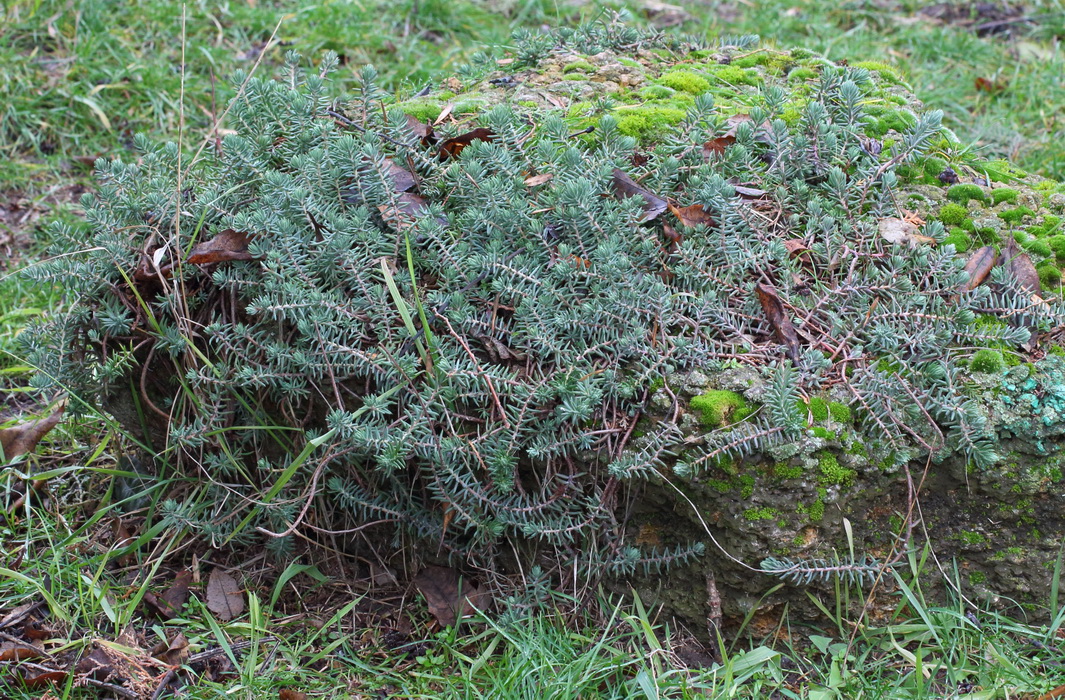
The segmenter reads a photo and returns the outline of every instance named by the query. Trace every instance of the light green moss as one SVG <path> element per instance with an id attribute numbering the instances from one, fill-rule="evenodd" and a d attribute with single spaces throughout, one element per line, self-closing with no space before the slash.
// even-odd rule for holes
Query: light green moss
<path id="1" fill-rule="evenodd" d="M 947 193 L 947 197 L 952 200 L 966 205 L 970 200 L 985 201 L 985 196 L 982 189 L 978 185 L 972 184 L 958 184 L 951 187 Z"/>
<path id="2" fill-rule="evenodd" d="M 1007 188 L 999 188 L 991 191 L 991 197 L 993 205 L 997 205 L 1003 202 L 1015 203 L 1019 195 L 1018 190 Z"/>
<path id="3" fill-rule="evenodd" d="M 1048 244 L 1058 260 L 1061 261 L 1065 261 L 1065 235 L 1055 235 L 1047 240 Z"/>
<path id="4" fill-rule="evenodd" d="M 792 466 L 787 463 L 782 463 L 774 464 L 773 471 L 774 476 L 781 479 L 797 479 L 801 477 L 803 473 L 803 468 L 800 466 Z"/>
<path id="5" fill-rule="evenodd" d="M 822 397 L 813 397 L 801 408 L 808 410 L 814 422 L 821 422 L 827 420 L 829 413 L 827 402 Z"/>
<path id="6" fill-rule="evenodd" d="M 699 414 L 701 425 L 708 427 L 718 427 L 739 421 L 749 415 L 750 411 L 744 398 L 739 393 L 723 390 L 712 390 L 701 395 L 693 397 L 690 402 L 691 408 Z"/>
<path id="7" fill-rule="evenodd" d="M 433 121 L 440 115 L 443 109 L 443 105 L 439 102 L 435 100 L 414 99 L 396 104 L 396 108 L 413 117 L 422 122 Z"/>
<path id="8" fill-rule="evenodd" d="M 902 76 L 897 69 L 885 63 L 877 61 L 860 61 L 862 62 L 852 63 L 850 67 L 864 69 L 870 72 L 878 75 L 886 82 L 893 84 L 899 84 L 903 82 Z"/>
<path id="9" fill-rule="evenodd" d="M 668 132 L 670 127 L 680 123 L 686 115 L 685 111 L 668 107 L 653 105 L 645 105 L 640 107 L 622 108 L 615 111 L 618 121 L 618 128 L 623 134 L 635 137 L 640 140 L 652 139 Z"/>
<path id="10" fill-rule="evenodd" d="M 675 90 L 689 93 L 695 95 L 700 94 L 706 91 L 710 88 L 710 83 L 706 78 L 691 71 L 675 70 L 664 74 L 658 79 L 658 83 Z"/>
<path id="11" fill-rule="evenodd" d="M 991 374 L 997 374 L 1005 371 L 1006 367 L 1006 363 L 1002 353 L 998 350 L 986 349 L 981 349 L 975 353 L 970 361 L 970 369 L 975 372 Z"/>
<path id="12" fill-rule="evenodd" d="M 972 240 L 968 233 L 959 228 L 955 228 L 943 241 L 943 245 L 953 245 L 957 253 L 965 253 L 972 247 Z"/>
<path id="13" fill-rule="evenodd" d="M 564 74 L 575 72 L 593 73 L 597 69 L 592 64 L 584 60 L 576 60 L 564 66 L 562 70 Z"/>
<path id="14" fill-rule="evenodd" d="M 788 80 L 792 82 L 803 82 L 809 80 L 817 79 L 820 75 L 817 71 L 810 68 L 802 67 L 794 69 L 788 73 Z"/>
<path id="15" fill-rule="evenodd" d="M 839 464 L 838 460 L 835 455 L 825 452 L 820 455 L 818 462 L 818 466 L 820 473 L 819 482 L 824 485 L 840 485 L 848 483 L 855 477 L 856 473 L 854 470 L 846 468 Z"/>
<path id="16" fill-rule="evenodd" d="M 947 226 L 958 226 L 968 218 L 968 212 L 965 206 L 952 202 L 946 204 L 940 209 L 939 218 L 942 223 Z"/>
<path id="17" fill-rule="evenodd" d="M 629 58 L 623 57 L 617 57 L 618 62 L 625 66 L 635 68 L 641 68 L 642 66 L 639 62 Z"/>
<path id="18" fill-rule="evenodd" d="M 735 86 L 742 85 L 759 86 L 762 82 L 762 78 L 756 71 L 735 66 L 714 64 L 705 68 L 714 82 Z"/>
<path id="19" fill-rule="evenodd" d="M 998 217 L 1012 226 L 1019 225 L 1025 216 L 1034 216 L 1034 212 L 1029 208 L 1025 206 L 1014 208 L 999 213 Z"/>
<path id="20" fill-rule="evenodd" d="M 671 99 L 677 92 L 673 89 L 664 85 L 649 85 L 640 89 L 639 96 L 646 100 L 656 100 Z"/>
<path id="21" fill-rule="evenodd" d="M 1047 242 L 1037 239 L 1032 239 L 1025 242 L 1022 247 L 1027 251 L 1035 255 L 1047 258 L 1052 257 L 1055 255 Z"/>
<path id="22" fill-rule="evenodd" d="M 828 405 L 829 414 L 834 421 L 843 424 L 848 424 L 852 422 L 853 416 L 850 407 L 845 404 L 831 400 Z"/>
<path id="23" fill-rule="evenodd" d="M 768 507 L 759 507 L 755 508 L 750 508 L 744 511 L 743 516 L 748 521 L 770 520 L 776 517 L 777 513 L 775 509 Z"/>
<path id="24" fill-rule="evenodd" d="M 1061 270 L 1052 263 L 1047 262 L 1038 266 L 1037 270 L 1042 288 L 1047 291 L 1057 292 L 1061 286 L 1062 274 Z"/>

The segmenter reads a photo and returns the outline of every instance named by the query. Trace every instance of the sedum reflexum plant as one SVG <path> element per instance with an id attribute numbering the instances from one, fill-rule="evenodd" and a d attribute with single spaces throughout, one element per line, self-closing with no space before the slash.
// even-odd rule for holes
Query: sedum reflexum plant
<path id="1" fill-rule="evenodd" d="M 610 112 L 582 130 L 563 111 L 502 104 L 483 109 L 475 124 L 438 126 L 439 135 L 395 108 L 365 68 L 360 93 L 345 107 L 329 103 L 323 85 L 335 58 L 308 76 L 293 55 L 284 81 L 248 79 L 228 114 L 230 134 L 190 164 L 175 145 L 138 140 L 138 161 L 98 161 L 99 192 L 85 201 L 92 237 L 59 225 L 54 259 L 34 273 L 67 289 L 70 309 L 28 335 L 42 384 L 56 383 L 90 402 L 101 401 L 172 467 L 210 483 L 209 509 L 170 501 L 169 515 L 216 538 L 260 536 L 282 551 L 296 532 L 311 536 L 356 528 L 425 543 L 427 550 L 498 571 L 518 559 L 596 574 L 656 569 L 701 553 L 701 546 L 642 550 L 621 537 L 624 504 L 643 480 L 690 475 L 724 457 L 746 455 L 796 438 L 804 428 L 800 398 L 830 384 L 844 386 L 849 406 L 873 441 L 897 455 L 958 448 L 978 465 L 996 459 L 985 422 L 966 396 L 968 377 L 958 361 L 979 346 L 1016 346 L 1060 312 L 999 269 L 990 283 L 960 292 L 969 276 L 938 221 L 903 243 L 884 237 L 882 221 L 900 216 L 898 168 L 914 161 L 939 134 L 940 114 L 921 114 L 888 145 L 868 135 L 864 101 L 877 84 L 867 70 L 825 65 L 798 114 L 781 85 L 762 86 L 747 119 L 730 128 L 709 92 L 695 96 L 680 122 L 649 142 L 626 135 Z M 738 363 L 762 368 L 772 376 L 763 404 L 741 422 L 713 431 L 699 448 L 684 445 L 680 406 L 636 430 L 652 391 L 677 373 Z M 603 29 L 524 39 L 518 67 L 573 48 L 618 49 Z M 977 314 L 997 313 L 1009 323 L 976 324 Z M 654 35 L 637 35 L 627 44 L 655 48 Z"/>

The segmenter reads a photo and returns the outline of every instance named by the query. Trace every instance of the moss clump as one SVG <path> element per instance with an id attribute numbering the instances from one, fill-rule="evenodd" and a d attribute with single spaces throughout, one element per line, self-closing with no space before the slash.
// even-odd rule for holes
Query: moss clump
<path id="1" fill-rule="evenodd" d="M 999 213 L 998 217 L 1012 226 L 1018 225 L 1023 220 L 1025 216 L 1034 216 L 1034 212 L 1030 208 L 1023 206 L 1007 210 Z"/>
<path id="2" fill-rule="evenodd" d="M 1055 256 L 1051 248 L 1047 242 L 1037 239 L 1032 239 L 1022 243 L 1022 246 L 1025 250 L 1031 253 L 1045 258 Z"/>
<path id="3" fill-rule="evenodd" d="M 584 60 L 576 60 L 564 66 L 562 70 L 564 74 L 575 72 L 579 72 L 590 73 L 595 72 L 595 66 Z"/>
<path id="4" fill-rule="evenodd" d="M 1056 290 L 1061 286 L 1062 274 L 1061 270 L 1053 264 L 1048 262 L 1038 266 L 1037 270 L 1041 284 L 1044 290 Z"/>
<path id="5" fill-rule="evenodd" d="M 797 479 L 801 477 L 803 473 L 803 468 L 800 466 L 792 466 L 787 463 L 783 462 L 774 465 L 773 472 L 774 476 L 781 479 Z"/>
<path id="6" fill-rule="evenodd" d="M 1053 252 L 1059 261 L 1065 261 L 1065 235 L 1057 235 L 1048 239 L 1047 242 Z"/>
<path id="7" fill-rule="evenodd" d="M 675 94 L 675 90 L 664 85 L 650 85 L 641 89 L 638 94 L 642 98 L 646 100 L 660 100 L 672 98 Z"/>
<path id="8" fill-rule="evenodd" d="M 972 247 L 972 240 L 968 233 L 962 229 L 958 228 L 954 228 L 948 236 L 943 241 L 943 245 L 953 245 L 957 253 L 965 253 Z"/>
<path id="9" fill-rule="evenodd" d="M 710 88 L 710 82 L 704 77 L 693 72 L 680 70 L 682 71 L 671 71 L 662 75 L 658 80 L 660 84 L 678 91 L 686 92 L 695 95 L 700 94 L 706 91 Z"/>
<path id="10" fill-rule="evenodd" d="M 743 516 L 746 520 L 750 521 L 769 520 L 775 518 L 778 512 L 772 508 L 762 506 L 764 507 L 750 508 L 745 510 Z"/>
<path id="11" fill-rule="evenodd" d="M 810 68 L 800 67 L 794 69 L 788 73 L 788 80 L 792 82 L 800 82 L 815 79 L 819 77 L 819 72 Z"/>
<path id="12" fill-rule="evenodd" d="M 415 99 L 399 103 L 395 107 L 422 122 L 433 121 L 439 116 L 443 109 L 443 107 L 438 101 L 430 100 Z"/>
<path id="13" fill-rule="evenodd" d="M 968 212 L 965 206 L 953 202 L 947 204 L 942 207 L 939 213 L 939 218 L 942 223 L 947 226 L 958 226 L 968 218 Z"/>
<path id="14" fill-rule="evenodd" d="M 643 140 L 650 139 L 667 133 L 671 127 L 681 122 L 686 115 L 685 111 L 669 107 L 653 105 L 619 109 L 615 114 L 618 118 L 618 128 L 621 133 Z"/>
<path id="15" fill-rule="evenodd" d="M 986 201 L 983 191 L 978 185 L 972 184 L 959 184 L 951 187 L 947 193 L 947 197 L 952 200 L 961 204 L 966 204 L 971 200 L 976 200 L 982 202 Z"/>
<path id="16" fill-rule="evenodd" d="M 762 83 L 762 78 L 756 71 L 735 66 L 729 65 L 714 65 L 707 68 L 707 71 L 714 82 L 722 83 L 730 85 L 744 85 L 757 86 Z"/>
<path id="17" fill-rule="evenodd" d="M 1001 352 L 997 350 L 987 349 L 983 349 L 976 352 L 970 361 L 970 368 L 973 372 L 977 372 L 989 374 L 996 374 L 1005 371 L 1006 367 L 1006 362 Z"/>
<path id="18" fill-rule="evenodd" d="M 699 413 L 701 425 L 709 427 L 718 427 L 742 420 L 751 412 L 742 396 L 735 392 L 723 390 L 712 390 L 691 399 L 690 405 L 693 410 Z"/>
<path id="19" fill-rule="evenodd" d="M 877 61 L 860 61 L 862 62 L 852 63 L 850 67 L 864 69 L 872 73 L 876 73 L 885 81 L 891 84 L 900 84 L 902 80 L 901 74 L 893 67 L 885 63 Z"/>
<path id="20" fill-rule="evenodd" d="M 827 402 L 823 398 L 817 397 L 812 397 L 806 405 L 801 408 L 808 410 L 814 422 L 821 422 L 827 420 L 829 414 Z"/>
<path id="21" fill-rule="evenodd" d="M 822 488 L 818 488 L 818 496 L 814 503 L 808 508 L 808 517 L 811 522 L 819 522 L 823 520 L 825 504 L 824 500 L 827 495 L 827 491 Z"/>
<path id="22" fill-rule="evenodd" d="M 824 485 L 841 485 L 850 482 L 856 474 L 854 470 L 846 468 L 839 464 L 838 460 L 835 455 L 825 452 L 819 457 L 818 466 L 820 473 L 819 482 Z"/>
<path id="23" fill-rule="evenodd" d="M 922 167 L 927 176 L 935 178 L 947 168 L 947 163 L 943 159 L 935 157 L 929 157 L 923 160 Z"/>
<path id="24" fill-rule="evenodd" d="M 851 422 L 853 418 L 852 412 L 849 406 L 839 402 L 833 401 L 828 404 L 829 414 L 833 420 L 839 423 L 847 424 Z"/>
<path id="25" fill-rule="evenodd" d="M 1061 217 L 1053 215 L 1046 215 L 1042 226 L 1044 233 L 1048 235 L 1054 233 L 1059 227 L 1062 221 Z"/>
<path id="26" fill-rule="evenodd" d="M 1019 195 L 1018 190 L 1007 188 L 992 189 L 991 196 L 992 202 L 995 206 L 1004 202 L 1015 203 Z"/>

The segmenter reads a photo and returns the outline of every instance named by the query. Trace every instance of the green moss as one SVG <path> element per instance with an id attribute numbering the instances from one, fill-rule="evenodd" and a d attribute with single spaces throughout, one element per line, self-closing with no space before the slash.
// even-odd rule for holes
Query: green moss
<path id="1" fill-rule="evenodd" d="M 781 479 L 796 479 L 801 478 L 804 469 L 800 466 L 791 466 L 787 463 L 782 462 L 774 465 L 773 470 L 774 476 Z"/>
<path id="2" fill-rule="evenodd" d="M 993 205 L 997 205 L 1003 202 L 1015 203 L 1019 195 L 1018 190 L 1007 188 L 999 188 L 991 191 L 991 197 Z"/>
<path id="3" fill-rule="evenodd" d="M 891 108 L 875 104 L 866 106 L 867 119 L 866 126 L 866 133 L 871 136 L 882 137 L 891 131 L 902 132 L 906 131 L 916 123 L 916 116 L 910 111 Z"/>
<path id="4" fill-rule="evenodd" d="M 1048 244 L 1058 260 L 1061 261 L 1065 261 L 1065 235 L 1055 235 L 1047 240 Z"/>
<path id="5" fill-rule="evenodd" d="M 640 97 L 646 100 L 657 100 L 668 99 L 674 96 L 676 91 L 673 89 L 664 85 L 649 85 L 642 88 L 638 93 Z"/>
<path id="6" fill-rule="evenodd" d="M 729 481 L 716 479 L 709 479 L 706 483 L 713 489 L 718 492 L 724 494 L 732 490 L 733 486 Z"/>
<path id="7" fill-rule="evenodd" d="M 864 69 L 879 76 L 886 82 L 893 84 L 899 84 L 903 82 L 901 74 L 893 67 L 885 63 L 874 61 L 860 61 L 862 62 L 852 63 L 850 67 Z"/>
<path id="8" fill-rule="evenodd" d="M 819 522 L 823 520 L 825 504 L 824 500 L 827 496 L 827 491 L 823 488 L 819 488 L 817 499 L 808 507 L 808 517 L 811 522 Z"/>
<path id="9" fill-rule="evenodd" d="M 953 245 L 957 253 L 966 253 L 972 246 L 972 240 L 968 233 L 959 228 L 954 228 L 948 236 L 944 239 L 943 244 Z"/>
<path id="10" fill-rule="evenodd" d="M 803 408 L 808 410 L 814 422 L 821 422 L 827 420 L 829 413 L 827 403 L 822 397 L 812 397 L 809 401 Z"/>
<path id="11" fill-rule="evenodd" d="M 978 571 L 970 572 L 968 577 L 970 585 L 978 585 L 983 584 L 986 580 L 986 573 Z"/>
<path id="12" fill-rule="evenodd" d="M 433 100 L 414 99 L 396 104 L 396 108 L 417 119 L 422 122 L 433 121 L 439 116 L 443 109 L 443 107 L 440 102 Z"/>
<path id="13" fill-rule="evenodd" d="M 834 421 L 843 424 L 848 424 L 852 422 L 853 417 L 850 407 L 840 402 L 833 401 L 828 404 L 829 414 Z"/>
<path id="14" fill-rule="evenodd" d="M 959 224 L 959 227 L 971 233 L 977 233 L 977 229 L 974 222 L 971 218 L 967 218 Z M 995 233 L 995 230 L 992 228 L 981 229 L 982 232 L 986 232 Z"/>
<path id="15" fill-rule="evenodd" d="M 522 100 L 515 103 L 518 105 L 525 108 L 530 109 L 538 109 L 539 105 L 535 101 L 529 100 Z"/>
<path id="16" fill-rule="evenodd" d="M 924 159 L 922 164 L 922 168 L 927 176 L 935 178 L 947 168 L 947 163 L 943 159 L 935 157 L 929 157 Z"/>
<path id="17" fill-rule="evenodd" d="M 710 88 L 710 83 L 706 78 L 691 71 L 676 70 L 666 73 L 659 77 L 658 82 L 660 84 L 676 90 L 686 92 L 694 95 L 703 93 Z"/>
<path id="18" fill-rule="evenodd" d="M 964 220 L 968 218 L 968 212 L 965 206 L 953 202 L 944 205 L 939 212 L 939 218 L 941 222 L 947 226 L 959 226 Z"/>
<path id="19" fill-rule="evenodd" d="M 801 82 L 818 78 L 819 74 L 817 71 L 810 68 L 802 67 L 798 67 L 788 73 L 788 80 L 792 82 Z"/>
<path id="20" fill-rule="evenodd" d="M 751 521 L 767 520 L 775 518 L 778 512 L 774 509 L 769 507 L 758 507 L 756 508 L 750 508 L 744 511 L 743 516 L 746 520 Z"/>
<path id="21" fill-rule="evenodd" d="M 668 107 L 648 105 L 638 107 L 618 109 L 615 113 L 618 118 L 618 128 L 623 134 L 635 137 L 640 140 L 652 139 L 668 132 L 669 128 L 681 122 L 686 115 L 685 111 Z"/>
<path id="22" fill-rule="evenodd" d="M 1061 217 L 1053 215 L 1047 215 L 1044 217 L 1043 228 L 1045 234 L 1050 234 L 1056 231 L 1059 227 L 1062 221 Z"/>
<path id="23" fill-rule="evenodd" d="M 801 121 L 803 114 L 803 110 L 798 104 L 787 104 L 781 113 L 779 117 L 784 123 L 790 127 L 797 125 Z"/>
<path id="24" fill-rule="evenodd" d="M 1037 239 L 1032 239 L 1025 242 L 1022 246 L 1025 250 L 1033 254 L 1046 258 L 1055 256 L 1051 248 L 1047 242 Z"/>
<path id="25" fill-rule="evenodd" d="M 596 68 L 590 63 L 584 60 L 576 60 L 564 66 L 562 70 L 564 74 L 575 72 L 583 72 L 590 73 L 595 72 Z"/>
<path id="26" fill-rule="evenodd" d="M 638 68 L 643 67 L 639 62 L 629 58 L 623 57 L 617 57 L 618 62 L 625 66 L 629 67 Z"/>
<path id="27" fill-rule="evenodd" d="M 951 187 L 947 193 L 947 197 L 952 200 L 961 204 L 967 204 L 970 200 L 985 201 L 985 196 L 982 189 L 978 186 L 974 184 L 958 184 Z"/>
<path id="28" fill-rule="evenodd" d="M 820 483 L 824 485 L 839 485 L 848 483 L 853 479 L 856 474 L 854 470 L 846 468 L 839 464 L 838 460 L 835 455 L 825 452 L 820 455 L 818 463 L 818 467 L 821 475 L 819 478 Z"/>
<path id="29" fill-rule="evenodd" d="M 979 532 L 965 530 L 958 533 L 956 536 L 959 541 L 971 546 L 977 546 L 987 543 L 987 538 Z"/>
<path id="30" fill-rule="evenodd" d="M 740 495 L 742 499 L 749 499 L 753 494 L 755 484 L 755 480 L 753 476 L 745 474 L 741 476 L 737 479 L 740 490 Z"/>
<path id="31" fill-rule="evenodd" d="M 739 394 L 731 391 L 719 390 L 713 390 L 692 398 L 690 402 L 691 408 L 699 414 L 701 425 L 708 427 L 718 427 L 735 422 L 750 414 L 745 399 Z"/>
<path id="32" fill-rule="evenodd" d="M 834 440 L 838 437 L 836 433 L 820 426 L 816 426 L 811 429 L 812 436 L 822 439 L 829 440 Z"/>
<path id="33" fill-rule="evenodd" d="M 975 353 L 970 361 L 970 368 L 972 371 L 990 374 L 997 374 L 1005 371 L 1006 367 L 1006 362 L 1001 352 L 997 350 L 987 349 L 981 349 Z"/>
<path id="34" fill-rule="evenodd" d="M 454 103 L 453 114 L 477 114 L 484 110 L 487 104 L 486 100 L 479 98 L 472 98 Z"/>
<path id="35" fill-rule="evenodd" d="M 735 66 L 713 64 L 715 65 L 708 66 L 706 70 L 714 82 L 736 86 L 741 85 L 759 86 L 762 82 L 762 78 L 756 71 Z"/>
<path id="36" fill-rule="evenodd" d="M 1012 226 L 1018 225 L 1023 220 L 1025 216 L 1034 216 L 1034 212 L 1030 208 L 1023 206 L 998 213 L 998 217 Z"/>
<path id="37" fill-rule="evenodd" d="M 1047 291 L 1056 291 L 1061 287 L 1062 274 L 1061 270 L 1052 263 L 1047 262 L 1038 266 L 1037 270 L 1042 288 Z"/>
<path id="38" fill-rule="evenodd" d="M 586 81 L 589 77 L 585 75 L 580 73 L 571 73 L 563 76 L 562 79 L 566 81 Z"/>

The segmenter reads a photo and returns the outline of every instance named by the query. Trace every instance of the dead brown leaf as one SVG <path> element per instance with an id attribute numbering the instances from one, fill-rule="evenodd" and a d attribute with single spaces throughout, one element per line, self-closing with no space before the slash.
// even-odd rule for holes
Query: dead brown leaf
<path id="1" fill-rule="evenodd" d="M 411 115 L 407 115 L 407 126 L 415 137 L 419 139 L 420 143 L 423 147 L 427 147 L 436 143 L 436 139 L 432 125 L 420 121 Z"/>
<path id="2" fill-rule="evenodd" d="M 642 221 L 647 222 L 655 219 L 668 208 L 668 204 L 665 199 L 652 193 L 637 183 L 623 170 L 615 168 L 613 172 L 613 182 L 615 193 L 622 198 L 638 196 L 644 200 L 644 215 Z"/>
<path id="3" fill-rule="evenodd" d="M 967 281 L 959 287 L 959 291 L 964 292 L 970 291 L 983 284 L 998 261 L 998 254 L 993 246 L 983 246 L 972 253 L 966 263 L 964 269 L 969 275 Z"/>
<path id="4" fill-rule="evenodd" d="M 193 576 L 191 571 L 183 570 L 176 575 L 173 584 L 164 592 L 159 597 L 150 592 L 146 593 L 144 597 L 145 602 L 161 617 L 168 620 L 177 616 L 188 599 L 190 586 Z"/>
<path id="5" fill-rule="evenodd" d="M 173 639 L 168 642 L 161 642 L 152 648 L 149 653 L 155 658 L 169 666 L 177 666 L 183 663 L 189 657 L 189 643 L 186 637 L 179 632 Z"/>
<path id="6" fill-rule="evenodd" d="M 106 681 L 114 673 L 113 662 L 109 655 L 101 646 L 94 646 L 89 653 L 83 655 L 77 662 L 74 669 L 75 673 L 82 676 L 87 676 L 98 681 Z"/>
<path id="7" fill-rule="evenodd" d="M 35 658 L 42 656 L 39 650 L 27 645 L 8 641 L 0 645 L 0 662 L 14 661 L 18 661 Z"/>
<path id="8" fill-rule="evenodd" d="M 787 356 L 794 362 L 799 361 L 800 347 L 796 331 L 775 289 L 764 283 L 758 283 L 754 289 L 764 312 L 779 342 L 784 345 Z"/>
<path id="9" fill-rule="evenodd" d="M 726 129 L 723 134 L 704 143 L 702 150 L 703 157 L 707 159 L 712 155 L 723 153 L 727 147 L 735 143 L 737 131 L 741 124 L 754 121 L 749 115 L 743 114 L 729 116 L 725 124 Z"/>
<path id="10" fill-rule="evenodd" d="M 705 209 L 701 204 L 694 204 L 683 207 L 676 206 L 674 202 L 668 201 L 668 209 L 675 215 L 682 225 L 693 228 L 700 225 L 704 225 L 710 228 L 714 223 L 714 219 Z"/>
<path id="11" fill-rule="evenodd" d="M 457 570 L 449 567 L 430 566 L 422 570 L 414 579 L 415 585 L 425 598 L 431 613 L 442 626 L 453 625 L 457 619 L 473 613 L 475 608 L 484 611 L 490 602 L 490 595 L 467 580 L 463 579 Z"/>
<path id="12" fill-rule="evenodd" d="M 444 160 L 450 157 L 455 157 L 459 155 L 463 149 L 474 141 L 484 141 L 491 142 L 496 138 L 495 134 L 487 128 L 479 127 L 463 134 L 446 140 L 440 145 L 439 154 L 440 160 Z"/>
<path id="13" fill-rule="evenodd" d="M 42 438 L 58 424 L 65 409 L 65 403 L 57 409 L 47 418 L 26 422 L 0 430 L 0 450 L 2 450 L 2 457 L 5 462 L 33 451 Z"/>
<path id="14" fill-rule="evenodd" d="M 256 259 L 247 250 L 252 237 L 244 232 L 239 232 L 233 229 L 224 229 L 209 240 L 197 243 L 190 252 L 187 262 L 194 265 L 213 264 L 232 261 L 251 260 Z"/>
<path id="15" fill-rule="evenodd" d="M 305 693 L 291 689 L 286 688 L 284 689 L 280 689 L 278 695 L 278 700 L 307 700 L 308 697 Z"/>
<path id="16" fill-rule="evenodd" d="M 27 670 L 22 677 L 22 682 L 27 688 L 34 689 L 42 688 L 47 685 L 52 685 L 65 682 L 67 680 L 68 672 L 61 670 Z"/>
<path id="17" fill-rule="evenodd" d="M 529 177 L 524 180 L 524 184 L 529 187 L 535 187 L 544 184 L 554 178 L 552 173 L 543 173 L 541 174 Z"/>
<path id="18" fill-rule="evenodd" d="M 393 188 L 397 192 L 405 192 L 414 188 L 418 181 L 412 173 L 398 165 L 391 159 L 385 159 L 387 170 L 386 177 L 390 180 Z"/>
<path id="19" fill-rule="evenodd" d="M 206 590 L 207 606 L 221 621 L 228 621 L 240 615 L 244 609 L 244 603 L 243 592 L 237 582 L 231 575 L 216 567 L 209 576 Z"/>
<path id="20" fill-rule="evenodd" d="M 1007 236 L 1003 244 L 999 262 L 1018 283 L 1024 289 L 1030 293 L 1037 294 L 1041 291 L 1039 276 L 1037 271 L 1029 256 L 1021 250 L 1015 239 L 1011 236 Z"/>
<path id="21" fill-rule="evenodd" d="M 382 204 L 378 206 L 378 210 L 386 223 L 400 231 L 412 225 L 420 217 L 428 213 L 429 209 L 428 201 L 423 197 L 415 193 L 405 192 L 400 194 L 393 205 Z M 437 220 L 442 226 L 446 226 L 448 222 L 446 217 L 438 216 Z"/>

